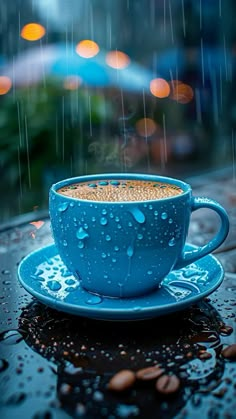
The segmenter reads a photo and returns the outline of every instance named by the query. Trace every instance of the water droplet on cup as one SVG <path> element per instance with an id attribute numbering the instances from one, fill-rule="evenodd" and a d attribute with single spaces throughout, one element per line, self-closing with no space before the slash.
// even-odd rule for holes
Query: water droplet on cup
<path id="1" fill-rule="evenodd" d="M 174 237 L 170 239 L 168 243 L 169 246 L 171 247 L 175 246 L 176 242 L 176 240 Z"/>
<path id="2" fill-rule="evenodd" d="M 64 239 L 62 243 L 65 248 L 68 244 L 66 240 Z"/>
<path id="3" fill-rule="evenodd" d="M 85 238 L 89 237 L 89 235 L 81 226 L 78 231 L 76 233 L 76 237 L 81 240 L 85 239 Z"/>
<path id="4" fill-rule="evenodd" d="M 81 239 L 78 243 L 78 248 L 82 249 L 83 247 L 84 249 L 84 245 L 85 246 L 83 241 Z"/>
<path id="5" fill-rule="evenodd" d="M 100 224 L 104 226 L 107 225 L 108 221 L 106 217 L 102 217 L 100 220 Z"/>
<path id="6" fill-rule="evenodd" d="M 139 224 L 143 224 L 144 223 L 146 219 L 144 214 L 139 208 L 135 207 L 131 209 L 130 208 L 130 212 L 133 216 L 136 222 L 141 223 Z"/>
<path id="7" fill-rule="evenodd" d="M 143 234 L 139 233 L 137 236 L 138 240 L 142 240 L 143 238 Z"/>
<path id="8" fill-rule="evenodd" d="M 161 215 L 162 220 L 166 220 L 168 218 L 168 214 L 165 212 L 164 211 Z"/>
<path id="9" fill-rule="evenodd" d="M 134 250 L 132 246 L 129 246 L 127 249 L 127 253 L 128 257 L 132 257 L 134 253 Z"/>
<path id="10" fill-rule="evenodd" d="M 61 213 L 62 212 L 66 211 L 69 205 L 69 203 L 67 202 L 62 202 L 64 203 L 60 203 L 58 207 L 58 209 Z"/>
<path id="11" fill-rule="evenodd" d="M 111 181 L 110 180 L 110 184 L 114 186 L 117 186 L 121 183 L 119 181 L 115 180 Z"/>
<path id="12" fill-rule="evenodd" d="M 107 214 L 107 210 L 105 209 L 103 209 L 102 212 L 103 215 L 106 215 Z"/>
<path id="13" fill-rule="evenodd" d="M 106 235 L 105 239 L 107 240 L 105 241 L 111 241 L 111 236 L 110 235 Z"/>
<path id="14" fill-rule="evenodd" d="M 101 181 L 100 180 L 99 185 L 103 186 L 107 186 L 108 184 L 108 182 L 106 181 Z"/>

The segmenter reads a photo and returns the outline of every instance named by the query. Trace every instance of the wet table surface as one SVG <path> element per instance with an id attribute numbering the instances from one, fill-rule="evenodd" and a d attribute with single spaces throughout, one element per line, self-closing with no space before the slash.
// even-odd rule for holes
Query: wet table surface
<path id="1" fill-rule="evenodd" d="M 0 417 L 9 419 L 18 417 L 40 419 L 79 417 L 86 418 L 125 418 L 129 417 L 152 418 L 234 418 L 236 406 L 236 361 L 222 356 L 223 349 L 236 342 L 236 182 L 230 173 L 223 172 L 217 175 L 191 179 L 195 195 L 206 196 L 218 200 L 227 210 L 230 217 L 230 232 L 226 241 L 215 253 L 215 257 L 222 263 L 225 273 L 223 282 L 217 290 L 196 304 L 180 312 L 148 320 L 119 322 L 95 320 L 71 315 L 48 308 L 30 295 L 18 282 L 17 269 L 20 262 L 30 252 L 53 242 L 50 231 L 50 224 L 47 215 L 35 212 L 8 222 L 0 230 Z M 138 380 L 127 391 L 117 392 L 109 390 L 108 383 L 115 373 L 123 369 L 136 370 L 159 364 L 165 374 L 176 375 L 180 381 L 179 389 L 171 395 L 164 395 L 156 390 L 155 380 L 145 381 Z M 192 216 L 188 239 L 189 243 L 200 245 L 205 244 L 218 228 L 217 216 L 209 210 L 196 211 Z"/>

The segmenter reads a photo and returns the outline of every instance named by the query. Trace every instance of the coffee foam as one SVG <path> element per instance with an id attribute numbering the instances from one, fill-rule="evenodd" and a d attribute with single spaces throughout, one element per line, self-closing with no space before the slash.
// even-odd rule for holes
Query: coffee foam
<path id="1" fill-rule="evenodd" d="M 123 180 L 110 179 L 112 180 L 101 180 L 86 182 L 76 183 L 65 186 L 57 190 L 57 192 L 63 195 L 83 200 L 116 202 L 135 201 L 143 201 L 161 199 L 178 195 L 179 195 L 184 191 L 176 185 L 167 183 L 139 180 L 121 179 Z"/>

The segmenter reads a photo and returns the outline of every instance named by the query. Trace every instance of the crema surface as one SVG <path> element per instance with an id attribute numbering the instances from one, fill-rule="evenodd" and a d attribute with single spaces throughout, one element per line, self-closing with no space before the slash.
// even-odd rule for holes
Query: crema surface
<path id="1" fill-rule="evenodd" d="M 123 179 L 119 180 L 112 179 L 110 180 L 101 180 L 89 182 L 74 183 L 63 187 L 57 190 L 57 192 L 63 195 L 83 200 L 116 202 L 135 201 L 140 201 L 161 199 L 178 195 L 184 192 L 182 189 L 176 185 L 167 183 L 152 181 Z"/>

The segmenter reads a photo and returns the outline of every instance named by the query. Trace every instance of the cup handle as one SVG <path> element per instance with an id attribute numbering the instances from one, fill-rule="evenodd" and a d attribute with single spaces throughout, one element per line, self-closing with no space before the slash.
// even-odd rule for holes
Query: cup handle
<path id="1" fill-rule="evenodd" d="M 208 208 L 216 212 L 220 216 L 221 225 L 219 230 L 212 240 L 205 245 L 197 248 L 190 251 L 186 251 L 182 253 L 176 263 L 173 269 L 180 269 L 190 264 L 212 252 L 221 245 L 227 236 L 229 229 L 229 219 L 227 213 L 223 207 L 217 202 L 208 198 L 202 197 L 192 197 L 191 212 L 195 211 L 201 208 Z"/>

